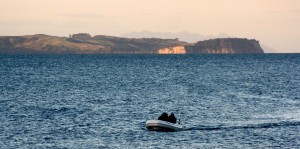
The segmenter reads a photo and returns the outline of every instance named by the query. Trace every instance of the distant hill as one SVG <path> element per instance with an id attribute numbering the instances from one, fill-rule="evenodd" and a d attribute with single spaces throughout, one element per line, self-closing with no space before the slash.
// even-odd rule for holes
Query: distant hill
<path id="1" fill-rule="evenodd" d="M 82 33 L 78 34 L 75 34 L 68 37 L 61 37 L 45 35 L 41 34 L 24 36 L 0 36 L 0 54 L 71 54 L 185 54 L 208 53 L 264 53 L 257 40 L 252 40 L 236 38 L 225 38 L 213 39 L 205 41 L 201 41 L 196 43 L 189 43 L 177 40 L 177 38 L 173 39 L 147 38 L 125 38 L 101 35 L 93 36 L 86 33 Z"/>
<path id="2" fill-rule="evenodd" d="M 264 49 L 264 52 L 267 53 L 279 53 L 279 51 L 264 44 L 261 44 L 262 49 Z"/>
<path id="3" fill-rule="evenodd" d="M 234 38 L 220 38 L 216 39 L 212 39 L 203 41 L 200 41 L 192 45 L 188 46 L 186 46 L 186 53 L 194 53 L 192 54 L 203 53 L 217 54 L 228 53 L 264 53 L 263 49 L 261 48 L 259 43 L 258 41 L 254 39 L 250 40 L 248 39 Z"/>
<path id="4" fill-rule="evenodd" d="M 67 53 L 76 54 L 153 54 L 157 53 L 157 50 L 161 48 L 180 45 L 185 45 L 188 43 L 184 42 L 178 41 L 178 39 L 169 39 L 147 38 L 141 38 L 137 39 L 131 38 L 122 38 L 110 36 L 98 35 L 93 37 L 88 34 L 75 34 L 69 37 L 60 37 L 45 35 L 37 34 L 39 35 L 19 36 L 12 36 L 0 37 L 0 53 L 38 53 L 45 54 L 49 53 L 58 54 L 69 54 Z"/>
<path id="5" fill-rule="evenodd" d="M 179 40 L 191 43 L 194 43 L 199 41 L 211 39 L 218 38 L 229 38 L 230 36 L 226 34 L 223 33 L 216 36 L 208 35 L 204 35 L 193 33 L 188 32 L 184 31 L 176 33 L 164 32 L 154 32 L 146 31 L 143 31 L 139 32 L 132 32 L 121 35 L 122 37 L 131 38 L 160 38 L 164 39 L 166 38 L 168 39 L 179 38 Z"/>
<path id="6" fill-rule="evenodd" d="M 195 43 L 199 41 L 210 40 L 208 39 L 227 38 L 233 38 L 232 35 L 228 35 L 224 33 L 222 33 L 218 35 L 204 35 L 195 33 L 191 33 L 186 31 L 178 32 L 179 33 L 163 32 L 155 32 L 145 31 L 141 31 L 139 32 L 132 32 L 121 35 L 121 37 L 132 38 L 159 38 L 166 39 L 164 38 L 170 39 L 177 38 L 181 41 L 183 41 L 191 43 Z M 269 53 L 278 53 L 278 50 L 275 49 L 268 46 L 264 44 L 261 44 L 261 46 L 264 50 L 264 52 Z"/>

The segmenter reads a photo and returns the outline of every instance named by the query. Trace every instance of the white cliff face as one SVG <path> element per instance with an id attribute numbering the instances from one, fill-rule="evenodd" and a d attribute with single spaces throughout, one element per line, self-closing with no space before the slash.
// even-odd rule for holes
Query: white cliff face
<path id="1" fill-rule="evenodd" d="M 184 46 L 178 46 L 174 47 L 171 47 L 167 48 L 159 49 L 158 54 L 186 54 L 186 51 Z"/>

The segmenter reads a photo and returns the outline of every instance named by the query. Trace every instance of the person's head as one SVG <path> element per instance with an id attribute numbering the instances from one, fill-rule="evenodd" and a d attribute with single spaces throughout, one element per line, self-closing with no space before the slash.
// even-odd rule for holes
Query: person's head
<path id="1" fill-rule="evenodd" d="M 174 113 L 171 113 L 170 116 L 174 116 Z"/>
<path id="2" fill-rule="evenodd" d="M 164 116 L 168 116 L 168 115 L 165 111 L 162 115 Z"/>

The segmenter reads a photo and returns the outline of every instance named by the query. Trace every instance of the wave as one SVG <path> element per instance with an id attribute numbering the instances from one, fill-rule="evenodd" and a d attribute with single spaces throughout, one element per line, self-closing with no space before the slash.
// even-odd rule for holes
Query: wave
<path id="1" fill-rule="evenodd" d="M 243 129 L 255 129 L 268 128 L 283 127 L 296 126 L 300 126 L 300 121 L 281 121 L 283 122 L 269 123 L 255 124 L 251 124 L 243 126 L 203 126 L 203 125 L 195 127 L 187 128 L 185 129 L 188 130 L 226 130 Z"/>

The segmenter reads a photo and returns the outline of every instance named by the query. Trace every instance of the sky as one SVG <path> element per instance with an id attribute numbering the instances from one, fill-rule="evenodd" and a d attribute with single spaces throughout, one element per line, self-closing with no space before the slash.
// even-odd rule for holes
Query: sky
<path id="1" fill-rule="evenodd" d="M 149 31 L 152 32 L 167 32 L 176 33 L 184 31 L 205 35 L 217 35 L 223 33 L 235 37 L 255 39 L 281 53 L 300 53 L 300 0 L 183 0 L 83 0 L 0 0 L 0 36 L 28 35 L 37 34 L 45 34 L 59 36 L 65 36 L 76 33 L 89 33 L 92 35 L 106 35 L 119 36 L 131 32 Z"/>

